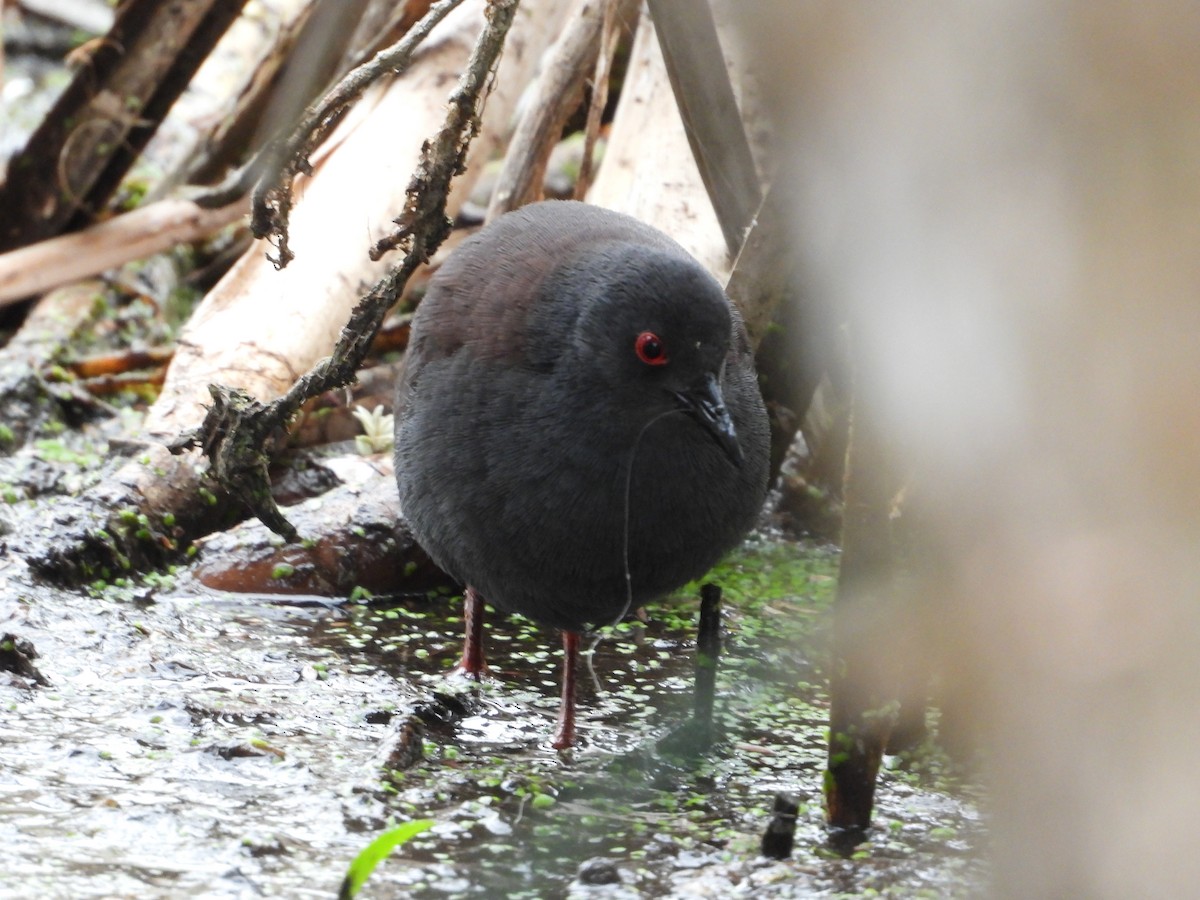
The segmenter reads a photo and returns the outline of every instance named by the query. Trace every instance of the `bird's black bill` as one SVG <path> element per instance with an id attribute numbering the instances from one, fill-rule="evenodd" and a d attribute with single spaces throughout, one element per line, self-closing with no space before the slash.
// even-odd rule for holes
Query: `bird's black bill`
<path id="1" fill-rule="evenodd" d="M 736 430 L 724 401 L 719 382 L 715 375 L 709 373 L 700 384 L 685 392 L 679 392 L 675 394 L 683 409 L 695 417 L 714 438 L 734 464 L 741 465 L 744 455 L 737 438 Z"/>

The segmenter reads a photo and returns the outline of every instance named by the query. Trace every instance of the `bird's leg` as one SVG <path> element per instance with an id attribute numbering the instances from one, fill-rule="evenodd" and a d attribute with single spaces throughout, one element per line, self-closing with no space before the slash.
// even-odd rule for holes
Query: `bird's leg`
<path id="1" fill-rule="evenodd" d="M 474 588 L 467 586 L 464 598 L 465 636 L 462 657 L 453 671 L 471 676 L 477 681 L 487 672 L 483 644 L 483 628 L 485 615 L 484 598 L 477 593 Z"/>
<path id="2" fill-rule="evenodd" d="M 579 632 L 565 631 L 562 634 L 564 652 L 562 682 L 562 693 L 556 733 L 552 745 L 555 750 L 569 749 L 573 744 L 575 733 L 575 689 L 579 636 Z"/>

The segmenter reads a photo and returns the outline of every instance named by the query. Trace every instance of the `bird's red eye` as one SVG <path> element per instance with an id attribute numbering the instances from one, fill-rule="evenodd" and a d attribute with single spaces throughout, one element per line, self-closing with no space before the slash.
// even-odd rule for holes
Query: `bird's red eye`
<path id="1" fill-rule="evenodd" d="M 635 348 L 638 358 L 647 365 L 656 366 L 665 365 L 668 361 L 665 345 L 657 335 L 652 332 L 647 331 L 639 334 L 635 342 Z"/>

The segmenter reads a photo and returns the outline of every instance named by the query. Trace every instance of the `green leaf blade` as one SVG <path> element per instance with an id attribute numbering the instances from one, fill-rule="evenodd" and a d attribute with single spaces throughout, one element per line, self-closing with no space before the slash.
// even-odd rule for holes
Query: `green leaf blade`
<path id="1" fill-rule="evenodd" d="M 435 824 L 433 820 L 424 819 L 401 824 L 382 833 L 357 855 L 350 865 L 339 890 L 339 900 L 352 900 L 377 866 L 397 847 L 419 834 L 429 829 Z"/>

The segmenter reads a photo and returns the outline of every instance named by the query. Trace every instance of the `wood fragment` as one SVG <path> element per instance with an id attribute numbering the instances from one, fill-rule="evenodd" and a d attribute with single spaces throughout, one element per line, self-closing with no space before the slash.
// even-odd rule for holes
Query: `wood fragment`
<path id="1" fill-rule="evenodd" d="M 159 348 L 133 349 L 112 353 L 98 354 L 69 362 L 65 367 L 78 377 L 86 379 L 128 373 L 143 369 L 156 368 L 169 364 L 174 355 L 174 348 L 160 347 Z"/>
<path id="2" fill-rule="evenodd" d="M 139 372 L 94 376 L 81 382 L 82 388 L 95 397 L 102 397 L 129 392 L 134 392 L 142 396 L 155 397 L 165 378 L 165 372 L 160 369 L 152 372 Z"/>
<path id="3" fill-rule="evenodd" d="M 593 0 L 578 0 L 565 30 L 548 52 L 535 88 L 526 100 L 526 111 L 518 123 L 508 150 L 487 211 L 487 219 L 541 198 L 547 164 L 551 151 L 561 138 L 564 124 L 580 103 L 587 74 L 592 71 L 600 54 L 606 19 L 614 16 L 635 17 L 638 4 L 635 0 L 622 0 L 618 3 L 598 3 Z"/>
<path id="4" fill-rule="evenodd" d="M 25 678 L 32 684 L 43 687 L 50 687 L 51 683 L 40 671 L 34 662 L 39 656 L 32 642 L 25 638 L 10 632 L 0 634 L 0 671 L 7 671 Z"/>
<path id="5" fill-rule="evenodd" d="M 379 758 L 384 780 L 389 780 L 392 772 L 401 771 L 411 768 L 424 758 L 424 723 L 414 715 L 394 720 L 377 754 Z"/>
<path id="6" fill-rule="evenodd" d="M 759 205 L 762 190 L 733 89 L 709 0 L 648 0 L 648 5 L 691 150 L 721 226 L 728 251 L 732 256 L 740 251 L 746 231 Z"/>
<path id="7" fill-rule="evenodd" d="M 644 13 L 638 24 L 628 68 L 603 159 L 587 201 L 631 215 L 668 233 L 722 283 L 728 278 L 730 265 L 724 237 L 692 154 L 651 21 Z"/>
<path id="8" fill-rule="evenodd" d="M 223 207 L 207 210 L 188 200 L 162 200 L 77 232 L 62 235 L 0 254 L 0 308 L 33 295 L 169 249 L 178 244 L 200 240 L 245 217 L 249 209 L 248 199 L 241 199 Z"/>

